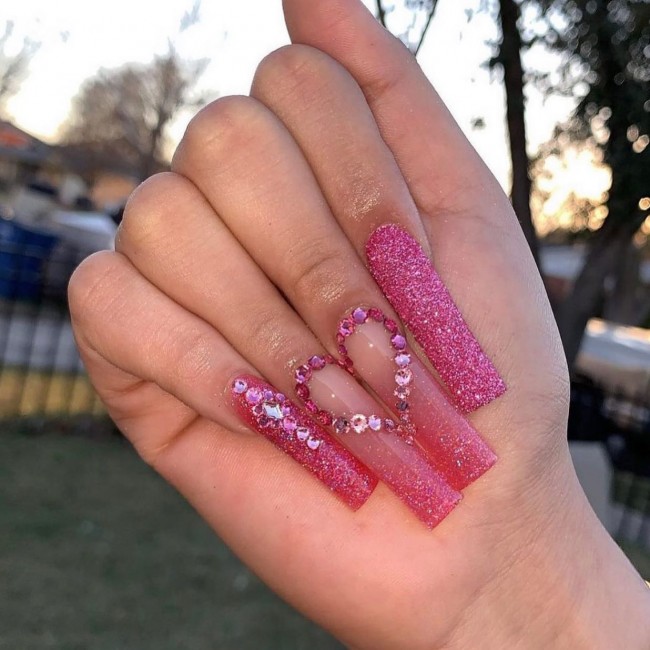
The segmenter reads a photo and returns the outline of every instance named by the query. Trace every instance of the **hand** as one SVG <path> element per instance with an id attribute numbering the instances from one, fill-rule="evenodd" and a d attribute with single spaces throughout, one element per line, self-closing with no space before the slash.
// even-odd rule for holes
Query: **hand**
<path id="1" fill-rule="evenodd" d="M 238 555 L 280 595 L 352 647 L 373 649 L 644 648 L 650 644 L 650 599 L 643 583 L 595 519 L 575 478 L 565 440 L 569 382 L 560 344 L 543 286 L 507 199 L 404 47 L 384 31 L 357 0 L 285 0 L 285 15 L 294 45 L 271 54 L 258 67 L 250 97 L 221 98 L 194 117 L 174 158 L 171 173 L 154 176 L 136 191 L 127 207 L 114 253 L 100 253 L 81 264 L 70 285 L 70 301 L 78 343 L 93 381 L 114 420 L 144 458 L 177 487 Z M 358 303 L 390 308 L 364 265 L 366 240 L 381 223 L 397 223 L 429 246 L 435 265 L 477 338 L 506 381 L 507 393 L 469 417 L 499 457 L 495 466 L 464 491 L 464 499 L 436 529 L 429 530 L 381 483 L 362 508 L 354 513 L 297 464 L 243 425 L 229 403 L 229 382 L 238 371 L 258 374 L 289 395 L 294 388 L 290 369 L 318 349 L 331 349 L 338 319 Z"/>

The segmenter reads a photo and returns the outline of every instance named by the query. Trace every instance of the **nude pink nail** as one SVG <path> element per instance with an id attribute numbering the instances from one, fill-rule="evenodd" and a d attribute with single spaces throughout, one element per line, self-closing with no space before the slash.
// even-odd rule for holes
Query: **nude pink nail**
<path id="1" fill-rule="evenodd" d="M 360 385 L 349 372 L 344 371 L 332 357 L 316 355 L 296 370 L 297 392 L 304 401 L 306 407 L 324 426 L 328 426 L 336 437 L 408 506 L 420 520 L 430 527 L 437 525 L 454 507 L 462 496 L 451 487 L 418 446 L 410 443 L 397 430 L 397 423 Z"/>
<path id="2" fill-rule="evenodd" d="M 405 418 L 408 432 L 427 453 L 440 472 L 454 489 L 461 490 L 478 478 L 496 462 L 496 456 L 481 436 L 451 403 L 440 385 L 424 365 L 411 351 L 403 334 L 391 320 L 385 318 L 378 309 L 367 310 L 359 308 L 351 313 L 359 315 L 354 331 L 346 337 L 340 351 L 353 362 L 355 371 L 396 415 L 397 419 Z M 389 323 L 390 329 L 386 328 L 385 322 Z M 368 315 L 376 314 L 377 318 Z"/>
<path id="3" fill-rule="evenodd" d="M 316 423 L 296 405 L 260 378 L 249 375 L 241 375 L 233 381 L 231 387 L 234 409 L 248 426 L 264 436 L 308 470 L 354 510 L 363 505 L 377 485 L 377 479 L 364 465 L 327 431 Z"/>
<path id="4" fill-rule="evenodd" d="M 385 224 L 372 233 L 366 245 L 366 252 L 371 273 L 387 298 L 417 340 L 447 386 L 455 403 L 465 412 L 470 412 L 500 396 L 506 391 L 506 385 L 472 333 L 428 257 L 417 241 L 403 229 L 393 224 Z"/>

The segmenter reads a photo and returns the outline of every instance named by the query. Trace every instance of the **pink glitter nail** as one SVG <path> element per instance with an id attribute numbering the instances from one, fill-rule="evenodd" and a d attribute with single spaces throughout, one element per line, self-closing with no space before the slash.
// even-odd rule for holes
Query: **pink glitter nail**
<path id="1" fill-rule="evenodd" d="M 232 382 L 231 391 L 234 409 L 249 427 L 263 435 L 313 474 L 354 510 L 358 509 L 368 498 L 378 483 L 378 479 L 340 443 L 283 395 L 258 377 L 244 375 L 238 377 Z"/>
<path id="2" fill-rule="evenodd" d="M 406 231 L 394 224 L 385 224 L 374 231 L 366 243 L 366 252 L 371 272 L 381 289 L 423 349 L 449 389 L 453 400 L 463 411 L 470 412 L 500 396 L 506 391 L 506 385 L 468 327 L 452 298 L 423 249 Z"/>

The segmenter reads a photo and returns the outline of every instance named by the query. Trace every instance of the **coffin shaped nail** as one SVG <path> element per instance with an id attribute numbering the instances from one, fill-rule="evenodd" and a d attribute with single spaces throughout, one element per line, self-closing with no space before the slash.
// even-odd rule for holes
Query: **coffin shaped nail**
<path id="1" fill-rule="evenodd" d="M 403 229 L 393 224 L 386 224 L 374 231 L 365 246 L 369 267 L 373 276 L 391 304 L 417 340 L 449 389 L 453 400 L 463 411 L 470 412 L 500 396 L 507 389 L 504 382 L 472 333 L 428 257 L 416 240 Z"/>
<path id="2" fill-rule="evenodd" d="M 380 310 L 357 308 L 350 314 L 355 322 L 354 329 L 347 334 L 339 349 L 344 359 L 349 358 L 355 371 L 394 412 L 398 421 L 404 418 L 408 432 L 425 451 L 450 485 L 457 490 L 461 490 L 478 478 L 496 462 L 496 456 L 485 441 L 466 419 L 451 403 L 439 383 L 409 348 L 406 338 L 395 322 L 384 316 Z"/>
<path id="3" fill-rule="evenodd" d="M 461 498 L 460 494 L 449 485 L 440 472 L 429 460 L 424 452 L 397 430 L 398 423 L 387 413 L 383 412 L 378 404 L 340 364 L 331 357 L 315 355 L 296 371 L 296 390 L 308 410 L 325 426 L 412 510 L 417 517 L 429 527 L 435 526 L 451 511 Z"/>
<path id="4" fill-rule="evenodd" d="M 260 378 L 249 375 L 243 375 L 236 378 L 231 385 L 234 409 L 245 423 L 252 429 L 263 435 L 314 475 L 354 510 L 358 509 L 368 498 L 378 483 L 377 479 L 364 465 L 327 431 L 316 423 L 295 404 Z"/>

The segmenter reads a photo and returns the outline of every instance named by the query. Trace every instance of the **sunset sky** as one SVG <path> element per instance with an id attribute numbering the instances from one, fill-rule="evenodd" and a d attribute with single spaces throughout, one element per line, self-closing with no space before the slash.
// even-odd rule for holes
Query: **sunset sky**
<path id="1" fill-rule="evenodd" d="M 103 67 L 115 67 L 129 61 L 149 61 L 153 54 L 165 51 L 168 36 L 176 32 L 180 18 L 192 5 L 192 0 L 170 0 L 164 3 L 151 0 L 114 0 L 110 3 L 82 2 L 75 0 L 3 0 L 3 14 L 15 21 L 17 34 L 27 34 L 43 42 L 20 93 L 10 102 L 9 109 L 16 123 L 38 136 L 53 142 L 70 109 L 70 101 L 84 80 Z M 478 14 L 468 23 L 465 10 L 473 1 L 440 0 L 437 12 L 419 58 L 421 65 L 475 146 L 503 185 L 508 185 L 509 165 L 504 118 L 504 97 L 502 83 L 481 66 L 491 53 L 486 41 L 499 36 L 492 17 Z M 200 86 L 214 96 L 247 93 L 257 62 L 267 53 L 289 41 L 283 24 L 280 0 L 212 0 L 203 2 L 199 22 L 181 37 L 177 44 L 182 55 L 192 58 L 210 57 L 211 61 Z M 571 100 L 556 98 L 544 102 L 536 92 L 529 94 L 528 126 L 531 152 L 550 136 L 556 122 L 565 118 L 571 108 Z M 178 140 L 190 115 L 184 115 L 175 122 L 172 135 Z M 580 168 L 565 170 L 565 180 L 570 181 L 572 174 L 585 175 L 583 163 Z M 481 116 L 487 126 L 481 130 L 472 130 L 471 122 Z"/>

